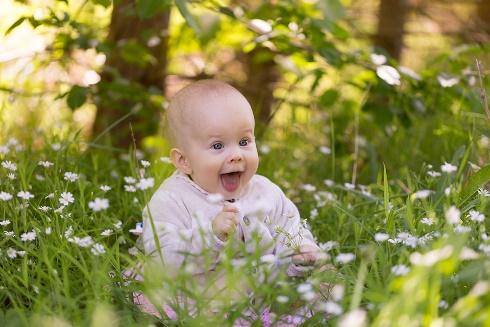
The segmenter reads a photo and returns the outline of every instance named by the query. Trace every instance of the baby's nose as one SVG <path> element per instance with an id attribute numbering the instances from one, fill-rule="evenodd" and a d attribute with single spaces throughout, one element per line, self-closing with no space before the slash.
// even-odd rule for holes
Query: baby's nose
<path id="1" fill-rule="evenodd" d="M 229 159 L 231 163 L 232 162 L 239 162 L 243 160 L 243 156 L 241 152 L 239 151 L 234 151 L 231 155 Z"/>

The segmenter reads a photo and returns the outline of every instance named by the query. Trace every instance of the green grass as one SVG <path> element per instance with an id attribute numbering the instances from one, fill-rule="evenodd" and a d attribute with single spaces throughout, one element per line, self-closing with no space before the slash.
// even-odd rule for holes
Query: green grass
<path id="1" fill-rule="evenodd" d="M 228 247 L 221 267 L 231 288 L 239 281 L 244 282 L 254 291 L 256 302 L 251 305 L 247 297 L 231 301 L 228 294 L 219 294 L 213 305 L 220 302 L 216 315 L 209 315 L 211 302 L 203 300 L 188 271 L 183 270 L 172 276 L 159 265 L 145 269 L 145 283 L 129 282 L 123 278 L 123 272 L 146 260 L 141 252 L 134 256 L 136 236 L 129 232 L 141 218 L 142 208 L 156 188 L 174 169 L 158 157 L 146 157 L 151 166 L 145 168 L 130 150 L 129 156 L 98 150 L 82 151 L 76 138 L 57 141 L 44 140 L 43 146 L 26 144 L 22 150 L 15 150 L 15 142 L 4 140 L 9 151 L 0 156 L 2 164 L 10 161 L 16 165 L 15 172 L 2 166 L 0 191 L 13 195 L 11 200 L 0 200 L 1 221 L 2 237 L 0 241 L 0 300 L 2 304 L 0 324 L 5 326 L 66 324 L 100 326 L 104 325 L 137 326 L 153 323 L 176 325 L 230 324 L 249 305 L 258 310 L 269 305 L 278 315 L 290 312 L 292 306 L 308 306 L 313 302 L 297 291 L 300 284 L 311 284 L 314 294 L 320 295 L 320 285 L 327 282 L 337 290 L 330 295 L 320 298 L 329 314 L 319 311 L 308 321 L 309 325 L 337 325 L 353 310 L 365 312 L 367 322 L 375 326 L 418 324 L 427 325 L 438 322 L 471 325 L 484 325 L 489 323 L 489 285 L 488 197 L 475 191 L 487 182 L 487 166 L 467 180 L 472 173 L 467 160 L 476 154 L 470 147 L 446 155 L 458 169 L 450 173 L 441 172 L 442 160 L 429 169 L 426 164 L 417 170 L 392 171 L 393 162 L 377 172 L 375 179 L 353 188 L 339 177 L 350 174 L 341 168 L 344 161 L 350 159 L 305 148 L 302 153 L 294 152 L 294 144 L 302 144 L 293 134 L 286 143 L 269 142 L 270 152 L 261 155 L 261 173 L 275 180 L 295 202 L 320 243 L 324 244 L 332 269 L 322 272 L 315 270 L 300 278 L 288 278 L 283 274 L 265 283 L 270 272 L 258 253 L 248 257 L 240 268 L 232 257 L 244 249 Z M 158 304 L 180 292 L 196 300 L 197 314 L 192 315 L 174 305 L 180 319 L 176 322 L 162 321 L 139 312 L 130 299 L 133 290 L 141 290 Z M 154 177 L 154 187 L 129 193 L 127 186 L 149 177 Z M 444 217 L 452 205 L 460 210 L 461 224 L 450 225 Z M 96 212 L 89 204 L 97 198 L 108 200 L 109 207 Z M 60 211 L 61 192 L 70 192 L 75 200 Z M 469 219 L 471 209 L 486 215 L 482 223 Z M 353 253 L 355 260 L 341 263 L 339 254 Z M 35 196 L 25 201 L 16 195 L 22 190 Z M 65 179 L 65 172 L 78 173 L 78 179 L 71 181 Z M 415 192 L 426 189 L 431 191 L 427 197 L 418 197 Z M 23 241 L 28 235 L 32 230 L 37 234 L 33 241 Z M 37 164 L 43 159 L 53 164 L 47 168 Z M 441 176 L 433 177 L 426 174 L 430 170 L 439 172 Z M 76 238 L 85 240 L 87 246 L 76 244 Z M 432 225 L 424 224 L 422 218 L 431 218 Z M 52 143 L 60 143 L 61 149 L 53 150 Z M 334 302 L 342 309 L 341 313 L 333 309 Z M 102 184 L 111 187 L 108 191 L 100 190 Z M 128 175 L 137 181 L 128 185 Z M 332 175 L 333 164 L 338 174 Z M 468 229 L 461 233 L 461 225 Z M 278 298 L 288 300 L 283 304 Z"/>

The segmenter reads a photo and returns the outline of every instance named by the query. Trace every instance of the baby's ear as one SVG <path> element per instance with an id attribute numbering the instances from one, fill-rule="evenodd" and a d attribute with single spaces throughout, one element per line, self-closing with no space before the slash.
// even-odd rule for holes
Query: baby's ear
<path id="1" fill-rule="evenodd" d="M 177 148 L 172 148 L 170 152 L 170 158 L 174 166 L 180 171 L 188 175 L 192 174 L 192 170 L 188 160 L 184 153 L 179 149 Z"/>

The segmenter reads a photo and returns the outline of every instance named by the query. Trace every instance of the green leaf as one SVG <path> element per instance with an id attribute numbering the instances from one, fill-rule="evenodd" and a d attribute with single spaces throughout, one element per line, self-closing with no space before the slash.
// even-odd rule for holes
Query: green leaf
<path id="1" fill-rule="evenodd" d="M 481 187 L 485 184 L 490 181 L 490 165 L 482 167 L 479 171 L 474 174 L 470 176 L 467 182 L 463 188 L 460 193 L 460 204 L 464 203 L 467 200 Z"/>
<path id="2" fill-rule="evenodd" d="M 72 87 L 72 88 L 68 93 L 67 102 L 68 106 L 73 110 L 79 107 L 84 104 L 87 98 L 88 88 L 82 87 L 76 85 Z"/>
<path id="3" fill-rule="evenodd" d="M 187 6 L 187 1 L 183 0 L 175 0 L 175 3 L 179 11 L 186 21 L 186 22 L 189 26 L 198 36 L 201 35 L 200 27 L 199 26 L 195 19 L 190 12 Z"/>
<path id="4" fill-rule="evenodd" d="M 146 19 L 151 17 L 160 12 L 166 8 L 171 4 L 167 2 L 169 1 L 155 0 L 137 0 L 136 5 L 136 11 L 138 16 L 142 19 Z"/>
<path id="5" fill-rule="evenodd" d="M 320 97 L 320 104 L 324 107 L 329 107 L 333 105 L 337 100 L 339 96 L 338 92 L 335 90 L 330 89 L 323 93 Z"/>
<path id="6" fill-rule="evenodd" d="M 4 35 L 6 36 L 7 35 L 13 30 L 21 24 L 24 23 L 22 22 L 28 18 L 24 16 L 22 17 L 21 17 L 10 26 L 6 31 Z"/>
<path id="7" fill-rule="evenodd" d="M 111 5 L 112 1 L 110 0 L 92 0 L 93 3 L 96 4 L 103 6 L 104 8 L 108 8 Z"/>

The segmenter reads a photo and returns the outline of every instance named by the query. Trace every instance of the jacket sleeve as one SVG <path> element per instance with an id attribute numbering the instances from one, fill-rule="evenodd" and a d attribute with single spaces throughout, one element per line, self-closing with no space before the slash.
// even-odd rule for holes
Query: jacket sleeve
<path id="1" fill-rule="evenodd" d="M 225 244 L 214 235 L 209 217 L 204 217 L 198 212 L 194 213 L 190 213 L 182 202 L 173 195 L 164 191 L 157 191 L 143 211 L 143 232 L 141 236 L 141 240 L 145 253 L 153 257 L 162 257 L 165 265 L 175 268 L 179 268 L 184 262 L 193 263 L 193 273 L 201 273 L 210 269 L 210 264 L 214 265 L 218 259 L 219 251 Z"/>
<path id="2" fill-rule="evenodd" d="M 275 253 L 280 257 L 291 256 L 301 246 L 307 244 L 318 247 L 310 230 L 302 224 L 299 211 L 292 201 L 286 197 L 282 190 L 274 184 L 276 196 L 276 210 L 274 216 L 274 226 L 276 238 L 276 242 Z"/>

